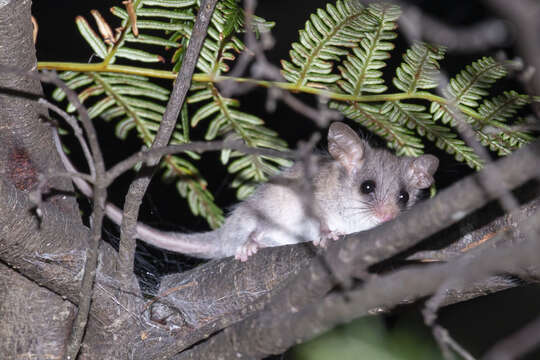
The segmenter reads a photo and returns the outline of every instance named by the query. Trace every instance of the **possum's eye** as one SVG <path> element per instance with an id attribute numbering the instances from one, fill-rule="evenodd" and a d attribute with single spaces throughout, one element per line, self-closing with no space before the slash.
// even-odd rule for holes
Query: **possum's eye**
<path id="1" fill-rule="evenodd" d="M 362 183 L 360 188 L 362 193 L 364 194 L 368 194 L 373 192 L 374 191 L 376 186 L 375 182 L 371 180 L 367 180 Z"/>
<path id="2" fill-rule="evenodd" d="M 405 190 L 401 190 L 398 196 L 398 203 L 403 207 L 405 207 L 409 200 L 409 194 Z"/>

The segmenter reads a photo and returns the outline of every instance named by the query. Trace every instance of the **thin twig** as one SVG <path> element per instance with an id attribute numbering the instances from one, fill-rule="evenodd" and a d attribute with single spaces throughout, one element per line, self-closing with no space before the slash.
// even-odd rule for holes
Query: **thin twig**
<path id="1" fill-rule="evenodd" d="M 175 145 L 170 145 L 164 148 L 156 148 L 149 150 L 143 150 L 120 162 L 108 171 L 106 183 L 108 187 L 115 179 L 126 171 L 132 168 L 135 164 L 152 159 L 158 158 L 165 155 L 188 151 L 204 152 L 207 151 L 219 151 L 225 149 L 237 150 L 249 154 L 296 159 L 300 158 L 302 155 L 301 151 L 289 152 L 285 152 L 267 149 L 247 147 L 243 142 L 216 141 L 212 142 L 192 142 L 187 144 Z M 93 189 L 86 181 L 93 182 L 93 178 L 88 175 L 77 172 L 74 166 L 62 150 L 60 142 L 55 140 L 58 152 L 62 161 L 68 172 L 62 173 L 48 174 L 46 179 L 58 176 L 70 178 L 81 192 L 89 198 L 93 196 Z M 122 220 L 122 211 L 112 204 L 107 202 L 105 206 L 106 215 L 116 224 L 121 224 Z M 141 232 L 154 232 L 158 231 L 138 222 L 136 226 L 137 233 L 140 237 Z M 313 147 L 316 141 L 311 141 L 309 146 Z M 58 136 L 54 134 L 56 140 Z"/>
<path id="2" fill-rule="evenodd" d="M 467 145 L 471 147 L 475 152 L 480 157 L 484 164 L 488 164 L 492 162 L 490 155 L 487 149 L 476 139 L 474 131 L 469 123 L 467 123 L 462 113 L 452 101 L 449 101 L 447 105 L 455 116 L 457 123 L 456 130 Z M 485 177 L 480 172 L 480 179 L 487 192 L 499 192 L 502 187 L 499 180 L 501 176 Z M 499 200 L 504 209 L 509 213 L 518 208 L 518 203 L 514 196 L 508 191 L 503 193 Z M 444 89 L 447 88 L 449 81 L 447 77 L 441 73 L 439 80 L 439 85 L 436 91 L 442 96 L 444 96 Z"/>
<path id="3" fill-rule="evenodd" d="M 245 15 L 245 27 L 246 29 L 245 40 L 247 50 L 242 53 L 238 61 L 229 75 L 232 77 L 238 77 L 244 74 L 251 60 L 255 57 L 255 61 L 251 67 L 251 75 L 254 78 L 263 78 L 278 81 L 284 80 L 278 67 L 270 63 L 266 57 L 264 51 L 273 47 L 274 42 L 269 33 L 261 32 L 261 41 L 258 41 L 255 36 L 252 20 L 257 4 L 257 0 L 246 0 L 244 9 Z M 278 98 L 296 112 L 314 121 L 316 125 L 322 128 L 327 127 L 332 120 L 341 120 L 343 116 L 339 112 L 328 109 L 325 102 L 320 99 L 317 110 L 304 103 L 292 95 L 287 91 L 274 87 L 270 87 L 266 107 L 267 111 L 272 112 L 275 110 L 275 102 Z M 218 85 L 225 96 L 240 95 L 249 92 L 254 86 L 254 84 L 239 84 L 232 80 L 225 80 Z"/>
<path id="4" fill-rule="evenodd" d="M 517 359 L 540 346 L 540 317 L 538 317 L 513 334 L 494 345 L 490 350 L 488 350 L 483 358 L 485 360 L 510 360 Z"/>
<path id="5" fill-rule="evenodd" d="M 436 323 L 437 316 L 437 312 L 445 297 L 446 290 L 451 287 L 460 285 L 465 274 L 452 272 L 445 281 L 443 281 L 439 289 L 426 304 L 423 314 L 427 325 L 431 326 L 434 335 L 444 354 L 447 359 L 454 358 L 448 351 L 448 346 L 458 351 L 457 343 L 452 339 L 447 330 L 440 325 Z M 501 194 L 498 200 L 506 211 L 507 213 L 511 213 L 517 209 L 519 205 L 518 202 L 509 190 L 505 191 L 500 183 L 502 177 L 500 173 L 488 176 L 481 172 L 478 175 L 479 181 L 487 193 L 497 193 Z M 480 157 L 485 164 L 491 163 L 491 159 L 489 153 L 480 143 L 476 138 L 474 131 L 470 125 L 466 122 L 463 115 L 450 100 L 448 106 L 457 120 L 457 130 L 461 137 Z M 445 95 L 443 89 L 447 88 L 448 84 L 448 80 L 445 76 L 441 75 L 437 91 L 441 96 Z"/>
<path id="6" fill-rule="evenodd" d="M 496 12 L 502 17 L 511 22 L 515 32 L 515 37 L 517 50 L 520 56 L 522 56 L 526 65 L 537 70 L 532 74 L 529 88 L 531 89 L 533 94 L 540 94 L 540 49 L 538 45 L 540 42 L 540 32 L 537 31 L 538 23 L 538 18 L 540 14 L 540 5 L 537 1 L 521 0 L 510 1 L 502 0 L 482 0 L 486 5 Z M 532 104 L 537 117 L 540 117 L 540 104 L 536 102 Z"/>
<path id="7" fill-rule="evenodd" d="M 95 170 L 94 161 L 91 153 L 82 131 L 75 118 L 67 113 L 56 105 L 43 98 L 39 98 L 38 102 L 59 115 L 60 115 L 73 130 L 74 134 L 80 145 L 86 160 L 88 166 L 90 171 L 90 176 L 93 177 L 95 176 Z M 55 141 L 60 141 L 57 129 L 53 126 L 53 133 L 56 134 Z"/>
<path id="8" fill-rule="evenodd" d="M 433 332 L 435 339 L 442 351 L 443 357 L 447 360 L 454 360 L 455 358 L 453 352 L 454 351 L 460 355 L 462 359 L 469 360 L 475 360 L 475 358 L 470 354 L 453 339 L 449 334 L 448 330 L 437 324 L 432 324 Z"/>
<path id="9" fill-rule="evenodd" d="M 448 348 L 450 348 L 459 353 L 465 350 L 458 346 L 457 342 L 454 341 L 446 329 L 436 322 L 438 310 L 446 296 L 446 289 L 461 282 L 461 278 L 454 273 L 450 273 L 447 279 L 443 281 L 437 292 L 426 303 L 423 313 L 424 319 L 427 325 L 432 327 L 432 332 L 440 347 L 446 359 L 452 359 L 453 355 Z M 409 43 L 415 42 L 426 36 L 425 27 L 438 27 L 438 23 L 434 21 L 426 22 L 417 18 L 423 18 L 422 12 L 415 8 L 409 7 L 407 11 L 400 18 L 400 22 L 403 26 L 402 29 Z M 457 131 L 466 144 L 472 148 L 485 164 L 489 164 L 491 160 L 489 153 L 477 140 L 473 128 L 466 122 L 462 113 L 454 103 L 449 99 L 448 106 L 457 119 Z M 486 177 L 482 171 L 478 177 L 487 192 L 496 192 L 501 193 L 500 176 Z M 509 191 L 502 191 L 502 195 L 499 199 L 503 207 L 509 213 L 518 208 L 518 202 Z M 437 88 L 437 92 L 440 96 L 445 97 L 444 89 L 448 86 L 448 80 L 447 76 L 441 73 L 439 77 L 439 85 Z M 448 30 L 446 34 L 452 34 Z"/>
<path id="10" fill-rule="evenodd" d="M 152 144 L 151 148 L 163 147 L 167 145 L 175 126 L 177 118 L 184 103 L 186 95 L 191 85 L 192 77 L 196 64 L 217 0 L 206 0 L 201 3 L 182 65 L 175 81 L 174 86 L 159 128 Z M 118 265 L 118 273 L 121 279 L 129 279 L 133 271 L 136 242 L 135 240 L 137 219 L 142 200 L 159 160 L 158 158 L 148 164 L 148 168 L 142 170 L 137 179 L 132 182 L 125 200 L 119 248 Z"/>
<path id="11" fill-rule="evenodd" d="M 456 53 L 471 53 L 485 51 L 494 47 L 500 47 L 506 44 L 510 38 L 509 32 L 505 23 L 498 19 L 489 19 L 477 22 L 469 26 L 450 26 L 431 16 L 418 7 L 399 0 L 398 3 L 404 12 L 398 20 L 401 31 L 417 41 L 423 40 L 435 44 L 444 44 L 448 51 Z"/>
<path id="12" fill-rule="evenodd" d="M 101 239 L 101 234 L 104 211 L 104 205 L 106 201 L 106 187 L 103 186 L 103 182 L 105 173 L 105 166 L 95 129 L 86 109 L 79 99 L 76 93 L 67 86 L 54 72 L 45 71 L 38 75 L 41 81 L 52 83 L 65 92 L 69 101 L 74 105 L 80 117 L 83 126 L 86 133 L 93 156 L 95 169 L 95 184 L 91 242 L 88 248 L 86 260 L 79 298 L 78 311 L 72 326 L 72 331 L 67 346 L 65 357 L 67 359 L 75 359 L 80 349 L 88 318 L 92 296 L 92 292 L 96 273 L 99 240 Z"/>
<path id="13" fill-rule="evenodd" d="M 209 142 L 201 141 L 196 141 L 185 144 L 175 145 L 171 145 L 161 148 L 156 148 L 140 151 L 123 160 L 112 167 L 107 173 L 107 178 L 109 184 L 122 174 L 140 162 L 144 161 L 147 163 L 160 157 L 165 155 L 186 152 L 190 151 L 199 153 L 226 149 L 237 150 L 245 154 L 249 154 L 273 157 L 294 159 L 298 159 L 298 152 L 294 151 L 287 152 L 269 149 L 249 147 L 242 142 L 225 140 L 223 141 L 213 141 Z"/>

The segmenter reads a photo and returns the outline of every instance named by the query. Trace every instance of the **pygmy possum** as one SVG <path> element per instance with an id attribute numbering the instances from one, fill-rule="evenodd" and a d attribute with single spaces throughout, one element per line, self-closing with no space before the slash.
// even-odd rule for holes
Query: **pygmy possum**
<path id="1" fill-rule="evenodd" d="M 433 183 L 433 177 L 439 162 L 434 155 L 424 155 L 417 157 L 399 157 L 384 149 L 373 148 L 346 124 L 341 122 L 333 122 L 328 131 L 328 155 L 313 155 L 314 160 L 308 164 L 298 162 L 268 182 L 260 185 L 249 198 L 235 206 L 221 227 L 213 231 L 198 233 L 167 232 L 155 229 L 141 223 L 137 224 L 137 238 L 157 247 L 201 258 L 219 258 L 232 256 L 244 262 L 260 248 L 311 241 L 318 246 L 325 246 L 329 240 L 337 240 L 340 236 L 369 229 L 394 218 L 401 212 L 413 206 Z M 109 204 L 105 207 L 107 215 L 117 224 L 121 223 L 122 211 Z M 91 196 L 93 190 L 84 180 L 77 178 L 73 181 L 86 196 Z M 57 146 L 67 171 L 75 171 L 72 165 L 62 151 L 57 134 L 55 135 Z"/>

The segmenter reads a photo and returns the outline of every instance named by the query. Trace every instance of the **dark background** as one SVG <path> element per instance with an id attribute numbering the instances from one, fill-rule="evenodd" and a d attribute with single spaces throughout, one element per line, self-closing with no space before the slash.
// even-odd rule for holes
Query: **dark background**
<path id="1" fill-rule="evenodd" d="M 500 339 L 521 327 L 529 320 L 539 315 L 540 289 L 536 286 L 529 286 L 492 295 L 445 308 L 440 311 L 440 320 L 461 345 L 477 356 Z M 74 21 L 75 16 L 82 15 L 93 25 L 90 9 L 98 9 L 111 24 L 117 24 L 117 18 L 109 13 L 108 8 L 122 2 L 101 0 L 89 2 L 66 0 L 36 0 L 33 6 L 33 14 L 39 25 L 39 33 L 36 47 L 39 61 L 62 61 L 91 62 L 91 50 L 77 31 Z M 267 55 L 271 63 L 278 64 L 280 59 L 288 59 L 290 44 L 298 39 L 298 30 L 302 28 L 307 18 L 316 8 L 325 6 L 326 1 L 316 0 L 260 0 L 255 14 L 277 23 L 273 32 L 277 44 Z M 140 216 L 146 222 L 152 225 L 179 231 L 194 231 L 207 229 L 205 221 L 191 215 L 185 203 L 177 193 L 174 184 L 164 184 L 156 176 L 145 199 Z M 312 122 L 279 103 L 275 113 L 269 114 L 264 109 L 266 90 L 257 89 L 251 93 L 239 98 L 243 109 L 258 115 L 267 121 L 268 126 L 278 131 L 292 148 L 300 140 L 306 140 L 313 131 L 317 131 Z M 492 16 L 480 1 L 440 1 L 418 0 L 409 2 L 417 5 L 427 12 L 452 25 L 467 25 Z M 196 264 L 194 260 L 142 246 L 138 258 L 138 271 L 144 285 L 150 293 L 163 273 L 188 268 Z M 222 166 L 217 166 L 218 154 L 206 154 L 203 162 L 197 163 L 216 197 L 217 204 L 225 208 L 234 203 L 234 191 L 227 186 L 231 178 Z M 134 134 L 124 143 L 114 137 L 114 124 L 98 121 L 96 125 L 99 131 L 103 152 L 109 166 L 138 150 L 141 144 Z M 389 332 L 403 324 L 427 337 L 431 347 L 427 328 L 423 328 L 418 306 L 410 306 L 398 310 L 396 314 L 385 317 L 384 323 Z M 472 171 L 426 143 L 429 152 L 433 152 L 444 160 L 436 176 L 437 185 L 442 189 Z M 467 64 L 481 56 L 492 55 L 499 49 L 493 49 L 479 54 L 449 54 L 441 65 L 451 77 Z M 127 174 L 119 179 L 110 189 L 110 199 L 120 207 L 133 174 Z M 393 55 L 393 60 L 399 62 L 406 46 L 403 39 L 398 37 Z M 112 244 L 117 240 L 117 226 L 108 223 L 105 236 Z M 77 159 L 76 142 L 65 139 Z M 511 38 L 505 49 L 509 56 L 513 55 Z M 390 63 L 386 73 L 391 76 L 396 65 Z M 310 96 L 299 95 L 303 101 L 314 103 Z M 539 353 L 530 355 L 527 359 L 540 359 Z M 89 204 L 84 200 L 80 200 L 83 208 Z M 518 84 L 507 82 L 511 87 L 516 88 Z M 45 87 L 46 94 L 50 94 L 51 88 Z M 170 87 L 170 81 L 161 84 Z M 324 149 L 324 141 L 318 146 Z"/>

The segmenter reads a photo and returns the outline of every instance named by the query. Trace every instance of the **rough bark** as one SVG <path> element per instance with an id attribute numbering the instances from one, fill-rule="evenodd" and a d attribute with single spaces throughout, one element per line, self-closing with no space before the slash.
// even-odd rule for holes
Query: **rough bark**
<path id="1" fill-rule="evenodd" d="M 108 244 L 102 242 L 90 316 L 79 359 L 167 358 L 181 352 L 176 358 L 234 358 L 241 354 L 246 358 L 258 358 L 281 351 L 334 325 L 368 313 L 384 304 L 387 308 L 436 292 L 448 269 L 443 265 L 430 267 L 431 274 L 421 269 L 406 269 L 378 278 L 369 277 L 366 267 L 391 257 L 417 244 L 425 237 L 455 222 L 487 201 L 474 177 L 465 180 L 398 220 L 366 233 L 354 235 L 332 245 L 326 257 L 318 256 L 309 245 L 264 249 L 246 263 L 227 259 L 210 262 L 188 272 L 169 276 L 163 280 L 161 293 L 150 302 L 142 297 L 134 276 L 128 276 L 121 284 L 115 277 L 117 254 Z M 34 100 L 41 92 L 40 84 L 20 74 L 1 72 L 0 77 L 0 277 L 0 353 L 5 359 L 20 358 L 57 359 L 62 357 L 75 313 L 90 232 L 83 224 L 68 181 L 53 179 L 48 185 L 57 192 L 46 198 L 37 216 L 28 193 L 35 188 L 40 173 L 61 168 L 52 143 L 50 128 L 43 120 L 45 114 Z M 31 37 L 30 0 L 0 1 L 0 65 L 16 65 L 28 70 L 35 68 L 36 61 Z M 537 143 L 506 159 L 504 184 L 511 188 L 538 174 L 538 147 Z M 451 261 L 466 249 L 484 244 L 487 236 L 513 224 L 510 218 L 458 242 L 446 252 L 424 253 Z M 517 285 L 513 282 L 496 282 L 490 278 L 482 284 L 458 290 L 447 299 L 445 304 L 464 300 Z M 538 281 L 538 270 L 529 268 L 519 274 L 529 281 Z M 355 275 L 366 281 L 365 286 L 341 287 Z M 393 285 L 414 278 L 418 283 L 392 291 Z M 422 276 L 432 280 L 419 282 Z"/>
<path id="2" fill-rule="evenodd" d="M 0 328 L 0 353 L 5 354 L 7 358 L 26 355 L 46 359 L 60 353 L 64 345 L 63 341 L 69 321 L 73 315 L 74 306 L 56 294 L 25 278 L 15 271 L 19 262 L 32 262 L 32 257 L 39 252 L 43 254 L 55 254 L 57 243 L 54 237 L 49 237 L 50 241 L 44 242 L 38 233 L 34 233 L 25 218 L 13 216 L 10 212 L 21 209 L 18 200 L 36 187 L 39 172 L 49 169 L 60 169 L 58 156 L 54 156 L 49 127 L 41 120 L 44 114 L 35 104 L 32 98 L 41 93 L 41 86 L 38 81 L 25 78 L 13 73 L 0 73 L 0 177 L 2 181 L 0 187 L 3 191 L 7 182 L 19 193 L 19 197 L 6 197 L 2 190 L 0 249 L 1 258 L 5 263 L 0 265 L 0 293 L 2 297 L 0 312 L 1 323 Z M 30 19 L 30 0 L 20 1 L 5 1 L 0 3 L 0 64 L 16 64 L 27 71 L 36 67 L 35 49 L 32 40 L 32 25 Z M 75 227 L 82 227 L 75 200 L 71 197 L 57 195 L 49 198 L 48 204 L 73 221 Z M 56 180 L 50 184 L 60 190 L 71 191 L 70 181 Z M 65 250 L 70 251 L 75 238 L 82 241 L 85 237 L 75 237 L 65 242 Z M 39 266 L 35 265 L 35 272 L 39 274 Z"/>
<path id="3" fill-rule="evenodd" d="M 47 115 L 35 101 L 42 92 L 40 83 L 19 73 L 1 72 L 0 77 L 0 205 L 0 260 L 4 263 L 0 267 L 0 293 L 2 297 L 0 336 L 0 352 L 5 359 L 18 358 L 26 355 L 41 359 L 56 359 L 62 356 L 73 318 L 81 274 L 89 232 L 82 223 L 70 180 L 54 178 L 47 185 L 52 191 L 41 206 L 41 218 L 37 216 L 29 197 L 30 191 L 35 190 L 41 173 L 63 169 L 53 144 L 50 125 L 46 121 Z M 124 304 L 122 294 L 114 296 L 117 286 L 111 286 L 115 260 L 114 253 L 108 244 L 102 244 L 99 280 L 109 285 L 101 285 L 94 295 L 94 311 L 88 326 L 86 337 L 92 358 L 117 358 L 127 354 L 127 347 L 117 347 L 116 324 L 135 330 L 134 319 L 122 315 L 131 312 L 134 306 L 142 304 L 141 298 L 131 294 Z M 20 69 L 33 70 L 36 66 L 35 48 L 32 42 L 32 29 L 29 0 L 0 2 L 0 65 L 17 65 Z M 131 334 L 126 330 L 120 337 Z"/>

